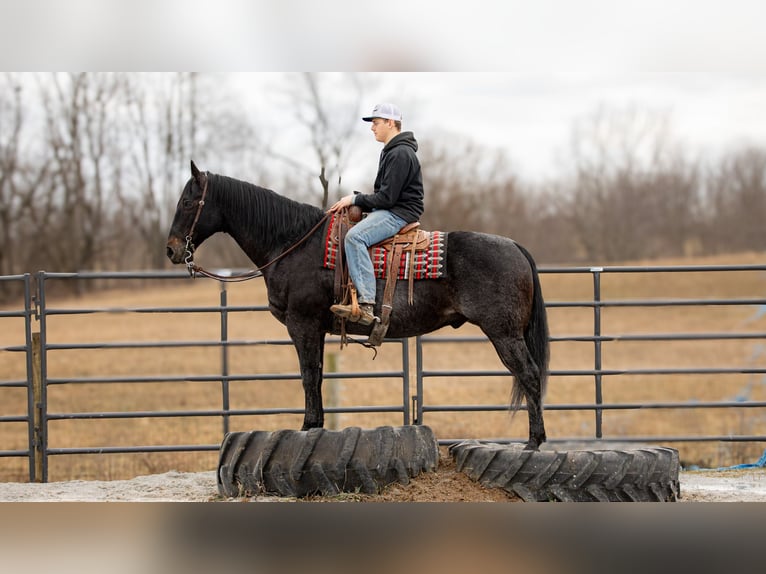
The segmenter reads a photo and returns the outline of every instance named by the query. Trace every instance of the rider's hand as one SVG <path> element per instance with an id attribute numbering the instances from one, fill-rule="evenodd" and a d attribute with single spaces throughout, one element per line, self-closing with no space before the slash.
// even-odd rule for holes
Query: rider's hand
<path id="1" fill-rule="evenodd" d="M 353 205 L 353 195 L 348 195 L 343 197 L 330 207 L 328 211 L 331 212 L 335 212 Z"/>

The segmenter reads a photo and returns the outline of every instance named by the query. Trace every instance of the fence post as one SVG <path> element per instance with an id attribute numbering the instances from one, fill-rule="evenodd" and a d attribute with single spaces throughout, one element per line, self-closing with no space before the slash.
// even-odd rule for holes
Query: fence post
<path id="1" fill-rule="evenodd" d="M 423 424 L 423 372 L 424 368 L 423 351 L 423 345 L 421 336 L 416 336 L 416 391 L 412 398 L 413 403 L 412 407 L 413 411 L 413 424 L 418 425 Z"/>
<path id="2" fill-rule="evenodd" d="M 602 363 L 601 326 L 601 284 L 600 279 L 603 268 L 595 267 L 590 269 L 593 274 L 594 298 L 594 358 L 595 402 L 597 406 L 603 404 L 602 387 Z M 602 421 L 603 409 L 595 408 L 595 434 L 598 439 L 603 438 L 602 425 Z"/>
<path id="3" fill-rule="evenodd" d="M 403 417 L 403 425 L 409 425 L 411 416 L 410 411 L 410 399 L 409 395 L 410 391 L 410 360 L 409 349 L 410 339 L 405 337 L 402 341 L 402 372 L 403 378 L 402 383 Z"/>
<path id="4" fill-rule="evenodd" d="M 41 337 L 39 331 L 32 333 L 32 375 L 33 397 L 33 422 L 34 436 L 33 440 L 34 452 L 34 482 L 45 482 L 43 467 L 44 447 L 45 440 L 42 411 L 44 406 L 42 372 L 42 352 Z"/>
<path id="5" fill-rule="evenodd" d="M 25 336 L 26 348 L 25 353 L 26 357 L 27 399 L 27 404 L 29 463 L 29 482 L 35 481 L 35 458 L 36 454 L 35 447 L 35 434 L 34 417 L 35 403 L 33 378 L 34 362 L 33 357 L 32 334 L 32 318 L 37 316 L 37 310 L 32 305 L 33 298 L 31 288 L 31 274 L 25 273 L 24 279 L 25 321 Z"/>
<path id="6" fill-rule="evenodd" d="M 221 331 L 221 364 L 222 376 L 221 381 L 222 391 L 223 429 L 224 438 L 230 430 L 229 412 L 230 408 L 229 373 L 228 320 L 227 297 L 226 282 L 220 282 Z"/>

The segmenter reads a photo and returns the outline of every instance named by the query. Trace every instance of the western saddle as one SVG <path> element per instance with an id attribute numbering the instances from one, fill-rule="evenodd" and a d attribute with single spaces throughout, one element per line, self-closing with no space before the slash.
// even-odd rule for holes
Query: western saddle
<path id="1" fill-rule="evenodd" d="M 388 329 L 392 310 L 394 294 L 403 253 L 410 252 L 407 275 L 408 283 L 408 303 L 414 304 L 414 265 L 416 252 L 428 249 L 431 237 L 430 233 L 419 229 L 421 222 L 413 222 L 404 226 L 392 237 L 370 247 L 370 252 L 376 248 L 386 249 L 386 279 L 379 321 L 375 322 L 366 344 L 370 346 L 378 346 L 382 343 Z M 348 268 L 343 253 L 345 236 L 350 226 L 362 219 L 361 209 L 356 206 L 350 208 L 344 209 L 335 217 L 331 234 L 332 241 L 336 242 L 338 251 L 335 269 L 334 298 L 336 302 L 352 305 L 352 316 L 360 314 L 356 290 L 348 274 Z M 346 343 L 345 318 L 338 318 L 341 322 L 341 349 Z"/>

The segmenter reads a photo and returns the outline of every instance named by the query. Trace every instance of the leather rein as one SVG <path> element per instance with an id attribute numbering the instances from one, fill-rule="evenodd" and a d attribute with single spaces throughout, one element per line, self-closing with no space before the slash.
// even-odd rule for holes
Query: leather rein
<path id="1" fill-rule="evenodd" d="M 196 214 L 189 231 L 185 238 L 185 257 L 184 261 L 191 277 L 196 278 L 197 274 L 224 282 L 240 282 L 249 280 L 263 275 L 262 270 L 283 258 L 307 240 L 313 233 L 319 229 L 326 220 L 330 217 L 330 213 L 326 213 L 319 222 L 294 244 L 270 261 L 256 269 L 237 275 L 224 276 L 210 272 L 195 264 L 193 260 L 195 247 L 192 241 L 192 236 L 202 211 L 205 201 L 208 189 L 208 178 L 206 174 L 201 198 L 198 203 Z"/>

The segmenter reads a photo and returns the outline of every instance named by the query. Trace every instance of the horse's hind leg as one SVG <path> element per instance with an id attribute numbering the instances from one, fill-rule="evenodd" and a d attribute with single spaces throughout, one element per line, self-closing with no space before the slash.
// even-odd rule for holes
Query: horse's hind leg
<path id="1" fill-rule="evenodd" d="M 520 336 L 516 338 L 505 335 L 500 336 L 488 334 L 502 362 L 514 374 L 514 384 L 511 403 L 512 408 L 518 407 L 522 394 L 526 401 L 529 423 L 529 440 L 525 448 L 536 450 L 546 439 L 543 416 L 543 404 L 541 375 L 539 369 L 529 351 L 524 338 Z"/>

